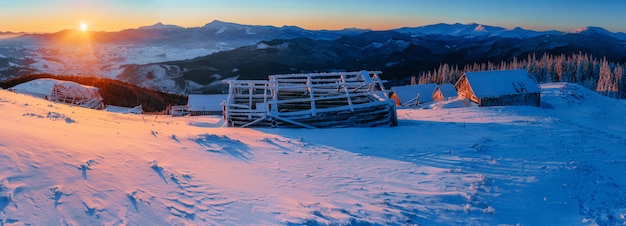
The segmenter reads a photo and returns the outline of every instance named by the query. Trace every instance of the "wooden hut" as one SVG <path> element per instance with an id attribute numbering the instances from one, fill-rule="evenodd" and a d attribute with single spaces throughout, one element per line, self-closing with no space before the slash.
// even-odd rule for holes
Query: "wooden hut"
<path id="1" fill-rule="evenodd" d="M 379 77 L 380 72 L 374 71 L 360 71 L 354 72 L 320 73 L 302 74 L 270 75 L 268 81 L 252 80 L 225 80 L 224 82 L 229 84 L 229 95 L 224 107 L 224 115 L 229 126 L 245 127 L 252 126 L 317 128 L 330 127 L 353 127 L 392 126 L 397 125 L 397 118 L 395 112 L 395 106 L 388 96 Z"/>
<path id="2" fill-rule="evenodd" d="M 188 99 L 187 110 L 191 116 L 208 115 L 222 115 L 223 110 L 221 105 L 228 99 L 228 94 L 212 94 L 208 95 L 198 94 L 189 94 Z"/>
<path id="3" fill-rule="evenodd" d="M 456 98 L 458 95 L 456 88 L 451 84 L 438 84 L 434 91 L 433 90 L 432 99 L 435 101 L 441 101 Z"/>
<path id="4" fill-rule="evenodd" d="M 79 106 L 99 110 L 104 109 L 103 99 L 99 93 L 98 88 L 79 84 L 74 82 L 45 78 L 41 79 L 38 79 L 23 83 L 10 88 L 11 91 L 46 99 L 55 102 L 68 104 L 74 106 Z"/>
<path id="5" fill-rule="evenodd" d="M 95 109 L 99 110 L 104 109 L 103 99 L 98 92 L 98 88 L 94 87 L 81 85 L 76 83 L 66 82 L 54 84 L 52 92 L 47 97 L 48 100 L 59 103 L 65 103 L 74 106 L 79 106 L 87 108 Z"/>
<path id="6" fill-rule="evenodd" d="M 480 106 L 496 106 L 517 105 L 540 106 L 540 89 L 535 79 L 525 70 L 506 70 L 502 71 L 493 71 L 467 72 L 455 83 L 455 87 L 458 91 L 458 95 L 463 97 L 476 103 Z"/>
<path id="7" fill-rule="evenodd" d="M 390 99 L 394 100 L 397 106 L 413 106 L 434 101 L 433 100 L 433 93 L 437 85 L 435 84 L 420 84 L 416 85 L 400 86 L 395 86 L 391 88 L 393 92 Z"/>
<path id="8" fill-rule="evenodd" d="M 189 109 L 188 105 L 175 105 L 173 106 L 168 106 L 166 110 L 166 113 L 167 111 L 169 115 L 174 116 L 184 116 L 189 115 Z"/>

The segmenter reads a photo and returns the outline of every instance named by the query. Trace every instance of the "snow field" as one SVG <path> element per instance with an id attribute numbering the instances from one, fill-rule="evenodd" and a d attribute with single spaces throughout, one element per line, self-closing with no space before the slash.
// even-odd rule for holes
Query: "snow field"
<path id="1" fill-rule="evenodd" d="M 570 84 L 544 84 L 541 107 L 441 108 L 435 110 L 421 109 L 399 109 L 400 127 L 322 129 L 317 130 L 260 128 L 254 129 L 224 128 L 220 117 L 172 117 L 148 115 L 125 115 L 66 106 L 6 91 L 0 93 L 0 224 L 140 225 L 281 225 L 288 224 L 479 225 L 617 225 L 625 223 L 626 206 L 625 175 L 626 123 L 622 119 L 626 109 L 625 102 L 604 97 L 579 86 Z"/>

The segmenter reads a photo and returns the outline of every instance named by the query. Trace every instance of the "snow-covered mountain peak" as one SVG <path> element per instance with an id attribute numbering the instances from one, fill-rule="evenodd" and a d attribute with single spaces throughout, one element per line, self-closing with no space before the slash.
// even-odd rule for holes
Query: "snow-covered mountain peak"
<path id="1" fill-rule="evenodd" d="M 214 35 L 215 34 L 222 34 L 229 31 L 244 31 L 245 34 L 254 34 L 253 30 L 260 26 L 256 26 L 246 25 L 228 22 L 226 22 L 218 20 L 211 21 L 213 22 L 208 23 L 202 27 L 202 29 L 210 31 L 215 31 Z"/>
<path id="2" fill-rule="evenodd" d="M 163 24 L 162 22 L 158 22 L 158 23 L 148 26 L 144 26 L 137 28 L 140 30 L 149 30 L 166 29 L 184 29 L 184 27 L 179 26 L 175 25 L 171 25 Z"/>
<path id="3" fill-rule="evenodd" d="M 246 25 L 229 22 L 226 22 L 218 20 L 214 20 L 211 22 L 206 24 L 201 28 L 208 29 L 219 29 L 224 27 L 233 28 L 241 28 L 249 26 L 250 25 Z"/>
<path id="4" fill-rule="evenodd" d="M 227 22 L 219 20 L 214 20 L 210 22 L 204 25 L 207 26 L 216 26 L 233 25 L 240 25 L 235 23 L 229 22 Z"/>
<path id="5" fill-rule="evenodd" d="M 475 33 L 476 32 L 486 32 L 486 30 L 484 26 L 479 24 L 474 28 Z"/>
<path id="6" fill-rule="evenodd" d="M 591 35 L 595 34 L 596 35 L 600 35 L 612 37 L 617 39 L 626 40 L 626 34 L 619 32 L 615 33 L 601 27 L 591 26 L 587 26 L 585 27 L 577 28 L 570 31 L 569 32 L 569 33 L 580 34 L 586 34 Z"/>
<path id="7" fill-rule="evenodd" d="M 571 30 L 570 33 L 578 33 L 593 32 L 608 33 L 612 33 L 607 30 L 603 28 L 599 27 L 591 26 L 584 26 L 586 27 L 582 27 Z"/>

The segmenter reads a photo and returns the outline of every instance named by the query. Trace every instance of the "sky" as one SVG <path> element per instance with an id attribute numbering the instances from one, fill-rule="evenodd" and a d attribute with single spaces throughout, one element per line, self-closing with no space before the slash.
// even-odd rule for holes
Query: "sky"
<path id="1" fill-rule="evenodd" d="M 521 1 L 499 0 L 324 0 L 269 0 L 265 1 L 251 0 L 105 0 L 24 0 L 16 1 L 0 0 L 0 31 L 27 32 L 54 32 L 66 29 L 78 29 L 81 23 L 86 23 L 91 31 L 115 31 L 149 25 L 159 22 L 187 27 L 199 27 L 214 20 L 254 25 L 297 26 L 307 29 L 324 29 L 367 28 L 377 30 L 384 30 L 405 27 L 415 27 L 439 23 L 475 23 L 510 28 L 519 27 L 536 30 L 552 30 L 567 31 L 586 26 L 594 26 L 603 27 L 614 32 L 626 32 L 626 26 L 621 22 L 626 21 L 626 0 L 616 0 L 591 1 L 585 0 L 529 0 Z"/>

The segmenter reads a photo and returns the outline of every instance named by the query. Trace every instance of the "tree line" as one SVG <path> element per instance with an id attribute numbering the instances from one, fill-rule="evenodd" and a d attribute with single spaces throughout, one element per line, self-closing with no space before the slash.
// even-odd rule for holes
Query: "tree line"
<path id="1" fill-rule="evenodd" d="M 436 84 L 454 83 L 462 76 L 464 72 L 494 70 L 502 70 L 525 69 L 535 77 L 539 83 L 558 82 L 565 82 L 576 83 L 607 96 L 619 98 L 626 98 L 626 78 L 624 78 L 626 64 L 622 64 L 614 62 L 610 62 L 605 58 L 597 58 L 587 54 L 581 53 L 577 53 L 567 56 L 563 54 L 559 55 L 544 54 L 538 58 L 533 53 L 522 59 L 514 58 L 508 62 L 502 61 L 498 63 L 489 62 L 468 64 L 462 67 L 442 64 L 437 68 L 431 71 L 420 72 L 417 76 L 411 76 L 411 84 L 438 83 Z"/>
<path id="2" fill-rule="evenodd" d="M 112 79 L 83 76 L 68 76 L 45 74 L 30 74 L 4 81 L 0 81 L 0 87 L 6 89 L 22 83 L 37 79 L 48 78 L 66 81 L 70 81 L 89 86 L 97 87 L 103 99 L 104 104 L 125 107 L 132 107 L 141 105 L 144 112 L 160 112 L 166 110 L 167 106 L 174 105 L 183 105 L 187 103 L 187 97 L 174 94 L 165 93 L 145 88 L 135 85 Z"/>

